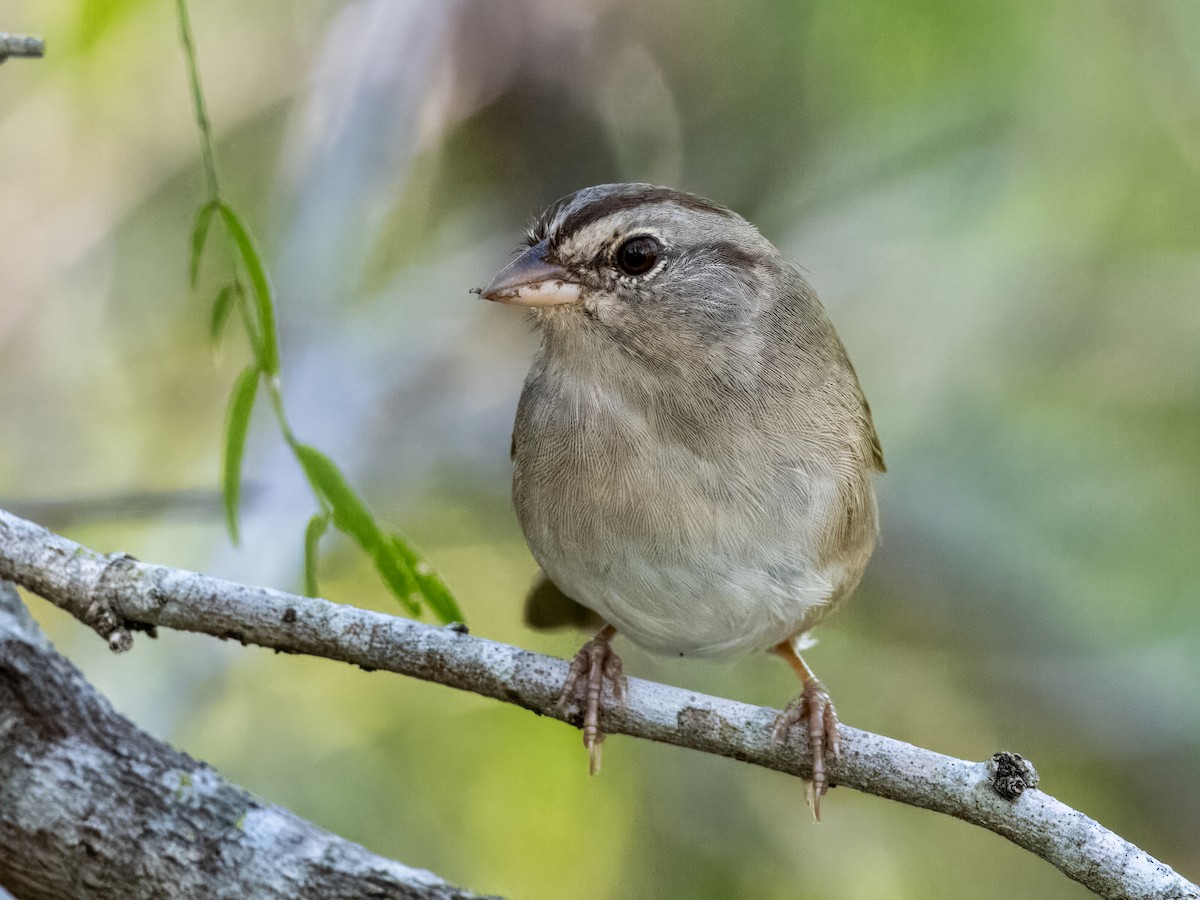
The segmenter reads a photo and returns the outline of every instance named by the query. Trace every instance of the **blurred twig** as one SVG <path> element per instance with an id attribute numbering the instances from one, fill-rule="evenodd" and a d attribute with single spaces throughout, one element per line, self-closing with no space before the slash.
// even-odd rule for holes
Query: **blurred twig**
<path id="1" fill-rule="evenodd" d="M 71 527 L 99 522 L 135 521 L 161 517 L 207 519 L 223 516 L 223 502 L 220 492 L 212 489 L 178 489 L 174 490 L 137 490 L 117 493 L 56 498 L 0 499 L 0 508 L 6 509 L 19 516 L 39 522 L 49 528 L 63 530 Z M 261 494 L 261 484 L 249 483 L 243 487 L 243 495 L 248 501 Z"/>
<path id="2" fill-rule="evenodd" d="M 456 626 L 440 628 L 330 602 L 222 581 L 195 573 L 138 562 L 122 554 L 104 556 L 0 510 L 0 576 L 41 595 L 98 631 L 114 649 L 128 649 L 134 630 L 160 626 L 211 634 L 293 653 L 302 653 L 400 673 L 516 704 L 539 714 L 580 725 L 578 712 L 559 710 L 556 700 L 567 673 L 567 662 L 475 637 Z M 957 817 L 997 833 L 1046 860 L 1099 895 L 1111 898 L 1200 898 L 1200 888 L 1096 822 L 989 763 L 960 760 L 874 734 L 842 726 L 843 758 L 830 767 L 831 780 L 843 786 Z M 775 744 L 771 730 L 778 711 L 630 678 L 625 707 L 608 702 L 603 723 L 605 730 L 714 753 L 803 777 L 811 774 L 807 744 Z"/>
<path id="3" fill-rule="evenodd" d="M 67 660 L 56 653 L 11 586 L 0 581 L 0 732 L 6 736 L 0 744 L 0 881 L 20 897 L 112 897 L 141 898 L 176 896 L 288 898 L 406 897 L 447 899 L 470 896 L 428 872 L 382 858 L 224 780 L 214 770 L 146 734 L 118 714 Z M 0 898 L 12 898 L 0 887 Z"/>
<path id="4" fill-rule="evenodd" d="M 43 39 L 32 36 L 0 32 L 0 64 L 10 57 L 40 58 L 44 56 L 45 47 Z"/>

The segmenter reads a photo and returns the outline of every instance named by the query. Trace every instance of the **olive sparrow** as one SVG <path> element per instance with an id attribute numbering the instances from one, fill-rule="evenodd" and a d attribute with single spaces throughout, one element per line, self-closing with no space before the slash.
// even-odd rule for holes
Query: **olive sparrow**
<path id="1" fill-rule="evenodd" d="M 837 715 L 828 693 L 799 655 L 809 631 L 858 584 L 879 532 L 872 474 L 885 468 L 869 407 L 841 342 L 813 291 L 794 265 L 745 219 L 707 199 L 649 184 L 608 184 L 582 189 L 555 202 L 533 222 L 524 251 L 479 292 L 486 299 L 527 307 L 540 333 L 540 343 L 520 399 L 512 438 L 513 496 L 519 520 L 533 555 L 554 586 L 598 615 L 604 626 L 574 659 L 560 702 L 582 701 L 584 741 L 595 773 L 601 760 L 600 697 L 607 678 L 619 702 L 624 698 L 620 661 L 609 643 L 618 631 L 649 652 L 719 658 L 768 649 L 786 659 L 803 681 L 803 691 L 777 720 L 773 738 L 781 742 L 794 723 L 806 726 L 813 761 L 808 793 L 816 817 L 827 786 L 826 755 L 840 756 Z"/>

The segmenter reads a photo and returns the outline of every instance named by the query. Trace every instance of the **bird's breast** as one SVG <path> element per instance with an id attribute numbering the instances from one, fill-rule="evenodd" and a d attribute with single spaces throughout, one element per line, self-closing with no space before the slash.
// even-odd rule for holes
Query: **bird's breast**
<path id="1" fill-rule="evenodd" d="M 768 647 L 803 629 L 838 592 L 845 577 L 822 551 L 839 490 L 835 473 L 746 421 L 732 426 L 721 410 L 684 416 L 678 408 L 647 403 L 645 394 L 618 390 L 558 374 L 542 379 L 534 372 L 524 390 L 514 431 L 514 500 L 519 519 L 535 558 L 559 587 L 651 651 L 692 655 L 727 655 Z"/>

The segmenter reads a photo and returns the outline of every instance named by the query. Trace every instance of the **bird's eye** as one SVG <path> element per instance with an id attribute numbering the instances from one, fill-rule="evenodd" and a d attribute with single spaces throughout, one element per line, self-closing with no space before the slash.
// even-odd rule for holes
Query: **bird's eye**
<path id="1" fill-rule="evenodd" d="M 648 236 L 640 236 L 629 239 L 620 246 L 616 253 L 616 262 L 621 271 L 627 275 L 634 276 L 643 274 L 650 270 L 658 259 L 661 249 L 659 242 L 655 238 Z"/>

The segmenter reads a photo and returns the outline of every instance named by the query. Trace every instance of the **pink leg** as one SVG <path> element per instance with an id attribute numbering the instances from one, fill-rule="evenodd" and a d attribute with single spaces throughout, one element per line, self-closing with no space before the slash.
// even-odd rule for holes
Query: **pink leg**
<path id="1" fill-rule="evenodd" d="M 610 643 L 616 632 L 615 626 L 607 625 L 586 643 L 572 660 L 568 675 L 558 701 L 559 708 L 565 710 L 582 699 L 584 712 L 582 728 L 583 742 L 589 753 L 589 772 L 594 775 L 599 773 L 601 766 L 601 746 L 605 736 L 600 727 L 600 704 L 604 680 L 608 679 L 612 686 L 614 699 L 619 703 L 624 703 L 625 693 L 620 657 L 612 649 Z"/>
<path id="2" fill-rule="evenodd" d="M 826 769 L 826 749 L 835 760 L 841 757 L 838 717 L 829 693 L 797 652 L 790 640 L 781 643 L 772 649 L 793 667 L 803 684 L 801 695 L 791 701 L 777 720 L 774 729 L 774 741 L 784 742 L 791 726 L 802 723 L 806 726 L 812 760 L 812 779 L 808 782 L 807 795 L 816 820 L 820 822 L 820 803 L 828 788 Z"/>

